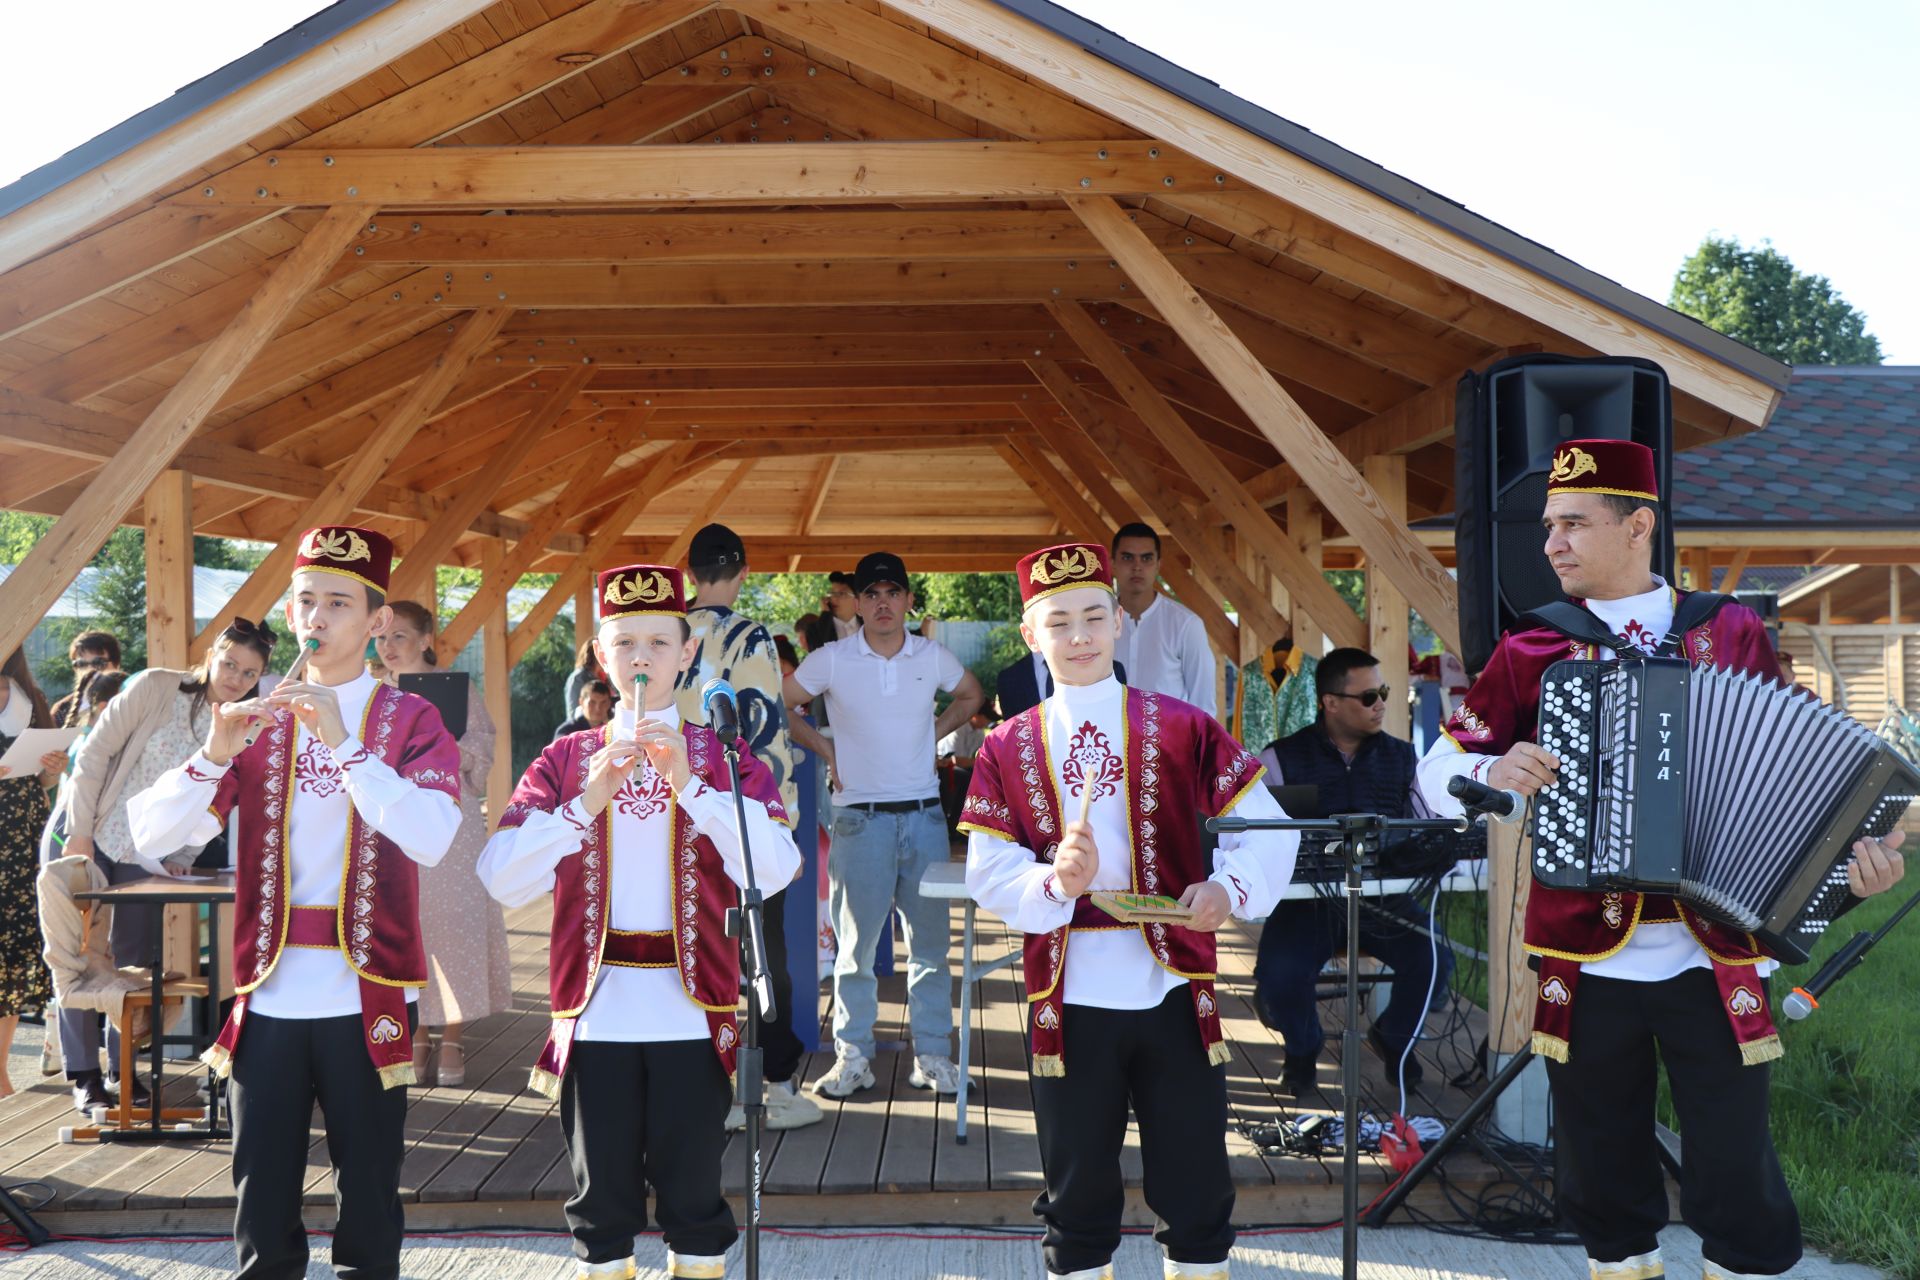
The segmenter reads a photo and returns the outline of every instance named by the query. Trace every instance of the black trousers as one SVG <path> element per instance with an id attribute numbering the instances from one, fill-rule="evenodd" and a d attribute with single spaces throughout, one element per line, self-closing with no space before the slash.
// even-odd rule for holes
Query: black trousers
<path id="1" fill-rule="evenodd" d="M 1262 928 L 1255 968 L 1256 1008 L 1263 1022 L 1284 1037 L 1288 1062 L 1315 1060 L 1324 1047 L 1325 1036 L 1315 992 L 1321 967 L 1345 944 L 1346 918 L 1343 901 L 1280 902 Z M 1360 918 L 1359 949 L 1393 969 L 1389 1001 L 1376 1024 L 1388 1047 L 1397 1052 L 1418 1034 L 1426 1014 L 1429 983 L 1437 995 L 1445 992 L 1453 967 L 1452 949 L 1407 926 L 1363 908 Z M 1407 896 L 1385 902 L 1400 916 L 1425 916 L 1426 907 Z M 1436 954 L 1440 971 L 1435 978 Z"/>
<path id="2" fill-rule="evenodd" d="M 711 1044 L 701 1040 L 646 1043 L 575 1042 L 561 1088 L 560 1116 L 576 1190 L 564 1206 L 577 1258 L 589 1263 L 615 1262 L 633 1256 L 635 1238 L 646 1228 L 648 1186 L 657 1197 L 657 1218 L 669 1249 L 690 1255 L 724 1254 L 739 1233 L 722 1193 L 721 1157 L 726 1137 L 722 1127 L 731 1099 L 730 1085 Z"/>
<path id="3" fill-rule="evenodd" d="M 1224 1066 L 1210 1065 L 1199 1038 L 1189 989 L 1180 986 L 1153 1010 L 1121 1011 L 1074 1005 L 1065 1007 L 1064 1049 L 1066 1076 L 1033 1078 L 1032 1087 L 1046 1189 L 1033 1208 L 1046 1225 L 1043 1253 L 1050 1272 L 1062 1274 L 1106 1265 L 1119 1245 L 1125 1194 L 1120 1164 L 1130 1104 L 1139 1124 L 1146 1203 L 1159 1219 L 1155 1237 L 1174 1261 L 1204 1263 L 1225 1261 L 1235 1237 L 1230 1221 L 1235 1200 L 1225 1146 L 1227 1107 Z"/>
<path id="4" fill-rule="evenodd" d="M 1575 994 L 1569 1063 L 1547 1062 L 1555 1115 L 1557 1183 L 1561 1209 L 1595 1260 L 1616 1261 L 1652 1250 L 1668 1217 L 1668 1200 L 1654 1136 L 1657 1058 L 1665 1067 L 1679 1121 L 1682 1148 L 1682 1220 L 1702 1237 L 1704 1257 L 1726 1269 L 1755 1274 L 1784 1274 L 1802 1253 L 1798 1217 L 1769 1134 L 1769 1066 L 1743 1066 L 1712 973 L 1693 969 L 1659 983 L 1582 976 Z"/>
<path id="5" fill-rule="evenodd" d="M 797 1074 L 805 1049 L 791 1022 L 793 1011 L 793 984 L 788 962 L 785 919 L 785 889 L 764 898 L 765 929 L 768 971 L 774 995 L 776 1017 L 770 1021 L 756 1018 L 759 1041 L 763 1054 L 763 1077 L 768 1084 L 787 1082 Z"/>
<path id="6" fill-rule="evenodd" d="M 235 1235 L 240 1280 L 305 1280 L 309 1250 L 301 1215 L 311 1115 L 316 1101 L 323 1114 L 329 1159 L 334 1173 L 337 1223 L 332 1245 L 335 1273 L 352 1280 L 398 1280 L 404 1221 L 399 1195 L 407 1089 L 383 1089 L 366 1047 L 360 1014 L 319 1019 L 285 1019 L 250 1013 L 233 1062 L 230 1093 L 234 1132 L 233 1178 L 237 1196 Z"/>

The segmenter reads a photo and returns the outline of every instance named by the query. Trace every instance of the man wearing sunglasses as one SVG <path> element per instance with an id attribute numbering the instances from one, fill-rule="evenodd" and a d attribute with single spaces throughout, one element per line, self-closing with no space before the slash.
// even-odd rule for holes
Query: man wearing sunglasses
<path id="1" fill-rule="evenodd" d="M 1313 724 L 1270 745 L 1261 755 L 1269 785 L 1318 786 L 1321 813 L 1370 812 L 1392 817 L 1428 816 L 1415 781 L 1416 755 L 1411 743 L 1382 731 L 1389 697 L 1393 696 L 1375 656 L 1355 648 L 1338 648 L 1320 660 L 1315 675 L 1319 715 Z M 1320 968 L 1345 945 L 1346 911 L 1336 894 L 1310 900 L 1281 902 L 1263 927 L 1256 967 L 1256 1007 L 1263 1021 L 1286 1039 L 1282 1088 L 1297 1097 L 1314 1091 L 1318 1060 L 1325 1041 L 1315 993 Z M 1359 946 L 1394 971 L 1389 1003 L 1368 1034 L 1368 1045 L 1384 1059 L 1388 1083 L 1398 1084 L 1403 1051 L 1418 1032 L 1427 1008 L 1429 985 L 1442 990 L 1452 970 L 1452 952 L 1380 912 L 1363 912 Z M 1380 903 L 1395 916 L 1425 915 L 1408 897 Z M 1424 1073 L 1415 1055 L 1405 1054 L 1404 1078 L 1408 1089 L 1419 1085 Z M 1393 862 L 1394 848 L 1382 852 L 1382 865 Z"/>

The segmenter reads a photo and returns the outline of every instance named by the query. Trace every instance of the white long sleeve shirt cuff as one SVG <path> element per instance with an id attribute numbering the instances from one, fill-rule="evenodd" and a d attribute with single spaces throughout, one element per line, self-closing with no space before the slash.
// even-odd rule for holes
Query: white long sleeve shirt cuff
<path id="1" fill-rule="evenodd" d="M 1298 831 L 1264 830 L 1221 834 L 1218 838 L 1214 874 L 1208 878 L 1228 890 L 1232 915 L 1243 920 L 1258 920 L 1270 915 L 1293 876 L 1300 840 Z M 1283 818 L 1287 816 L 1266 786 L 1264 780 L 1248 789 L 1227 812 L 1246 818 Z"/>
<path id="2" fill-rule="evenodd" d="M 1060 892 L 1051 865 L 1040 863 L 1033 851 L 1020 844 L 976 831 L 969 832 L 966 880 L 969 896 L 1012 928 L 1027 933 L 1048 933 L 1071 922 L 1074 904 Z"/>
<path id="3" fill-rule="evenodd" d="M 1497 756 L 1468 752 L 1461 749 L 1450 738 L 1441 735 L 1416 765 L 1416 786 L 1427 807 L 1435 817 L 1456 818 L 1464 815 L 1464 805 L 1447 791 L 1447 784 L 1454 776 L 1472 776 L 1483 782 Z"/>
<path id="4" fill-rule="evenodd" d="M 220 781 L 230 769 L 230 764 L 215 765 L 198 751 L 183 764 L 161 775 L 150 787 L 128 799 L 129 830 L 134 844 L 133 860 L 154 874 L 164 873 L 158 857 L 190 846 L 203 845 L 220 834 L 223 825 L 210 809 Z"/>
<path id="5" fill-rule="evenodd" d="M 331 753 L 344 772 L 354 808 L 364 820 L 420 866 L 434 867 L 444 858 L 457 833 L 461 818 L 458 802 L 443 792 L 422 788 L 399 775 L 392 767 L 365 749 L 355 736 L 350 733 Z"/>

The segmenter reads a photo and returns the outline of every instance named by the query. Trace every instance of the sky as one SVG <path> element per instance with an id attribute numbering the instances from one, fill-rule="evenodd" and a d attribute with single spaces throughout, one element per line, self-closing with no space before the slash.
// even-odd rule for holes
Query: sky
<path id="1" fill-rule="evenodd" d="M 1865 316 L 1889 363 L 1920 363 L 1920 163 L 1920 5 L 1908 0 L 1857 0 L 1830 6 L 1795 0 L 1613 0 L 1608 3 L 1394 0 L 1338 5 L 1309 0 L 1069 0 L 1069 7 L 1230 90 L 1643 294 L 1665 302 L 1675 270 L 1708 233 L 1772 243 L 1803 271 L 1823 275 Z M 87 0 L 57 5 L 8 5 L 0 33 L 0 183 L 40 165 L 325 7 L 319 0 Z"/>

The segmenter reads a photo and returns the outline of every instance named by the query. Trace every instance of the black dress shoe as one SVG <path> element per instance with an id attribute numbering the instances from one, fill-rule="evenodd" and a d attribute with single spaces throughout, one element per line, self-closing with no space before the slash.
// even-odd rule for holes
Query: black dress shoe
<path id="1" fill-rule="evenodd" d="M 100 1072 L 96 1071 L 82 1074 L 72 1080 L 73 1102 L 76 1110 L 84 1116 L 91 1117 L 93 1110 L 97 1107 L 111 1108 L 114 1104 L 114 1099 L 107 1089 Z"/>
<path id="2" fill-rule="evenodd" d="M 1377 1025 L 1370 1029 L 1367 1038 L 1368 1046 L 1383 1059 L 1386 1077 L 1389 1084 L 1397 1088 L 1400 1082 L 1400 1063 L 1403 1046 L 1392 1046 L 1385 1040 Z M 1416 1051 L 1406 1055 L 1405 1068 L 1405 1087 L 1410 1091 L 1417 1089 L 1424 1079 L 1424 1068 L 1420 1062 Z"/>
<path id="3" fill-rule="evenodd" d="M 1282 1094 L 1298 1098 L 1310 1095 L 1317 1091 L 1317 1059 L 1298 1062 L 1290 1060 L 1284 1062 L 1279 1089 Z"/>

